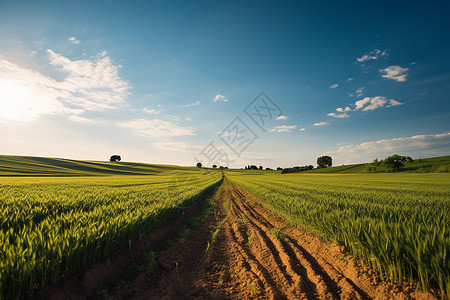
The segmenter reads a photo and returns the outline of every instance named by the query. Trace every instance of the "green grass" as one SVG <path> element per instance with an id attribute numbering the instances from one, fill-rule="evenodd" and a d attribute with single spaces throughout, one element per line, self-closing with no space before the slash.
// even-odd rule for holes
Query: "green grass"
<path id="1" fill-rule="evenodd" d="M 416 159 L 412 162 L 404 162 L 405 166 L 400 168 L 399 172 L 425 173 L 434 172 L 449 172 L 450 166 L 450 156 L 439 157 L 420 159 Z M 366 168 L 366 162 L 361 164 L 355 164 L 336 166 L 328 168 L 317 169 L 289 174 L 294 174 L 317 173 L 323 174 L 330 173 L 348 174 L 359 173 L 367 173 Z M 280 174 L 282 171 L 272 170 L 267 171 L 265 170 L 259 170 L 231 169 L 224 171 L 230 174 L 237 173 L 244 175 L 255 175 Z"/>
<path id="2" fill-rule="evenodd" d="M 207 171 L 196 168 L 182 168 L 151 166 L 145 165 L 141 168 L 158 170 L 151 176 L 46 177 L 24 176 L 2 177 L 0 187 L 0 299 L 20 299 L 30 297 L 35 289 L 50 284 L 57 284 L 60 280 L 84 269 L 98 259 L 106 257 L 115 249 L 129 245 L 143 233 L 148 232 L 160 224 L 167 222 L 182 212 L 183 208 L 221 181 L 221 173 L 217 171 Z M 45 168 L 56 167 L 59 163 L 67 169 L 66 160 L 45 159 L 41 160 L 37 158 L 25 159 L 20 158 L 19 162 L 45 163 Z M 99 170 L 103 163 L 92 163 L 93 167 L 83 169 L 84 174 L 104 174 Z M 68 165 L 86 166 L 91 162 L 77 162 L 69 161 Z"/>
<path id="3" fill-rule="evenodd" d="M 439 168 L 442 166 L 450 166 L 450 156 L 444 156 L 440 157 L 421 159 L 416 159 L 412 162 L 403 162 L 404 166 L 400 168 L 399 172 L 425 173 L 432 172 L 439 172 Z M 306 173 L 366 173 L 366 164 L 354 164 L 350 165 L 337 166 L 329 168 L 317 169 L 304 172 Z"/>
<path id="4" fill-rule="evenodd" d="M 128 175 L 156 175 L 170 172 L 175 173 L 180 171 L 197 173 L 200 169 L 203 173 L 216 172 L 218 170 L 202 169 L 194 167 L 186 167 L 163 165 L 156 165 L 140 163 L 124 162 L 94 161 L 86 161 L 55 158 L 34 157 L 22 156 L 12 156 L 0 155 L 0 176 L 83 176 Z"/>
<path id="5" fill-rule="evenodd" d="M 434 287 L 439 289 L 443 294 L 450 295 L 450 266 L 448 257 L 450 249 L 450 173 L 438 174 L 434 173 L 420 174 L 405 173 L 349 174 L 276 174 L 261 176 L 249 176 L 234 172 L 226 172 L 229 180 L 241 187 L 249 193 L 260 199 L 272 209 L 300 227 L 327 239 L 339 241 L 353 254 L 362 258 L 383 277 L 393 282 L 414 279 L 423 291 Z"/>

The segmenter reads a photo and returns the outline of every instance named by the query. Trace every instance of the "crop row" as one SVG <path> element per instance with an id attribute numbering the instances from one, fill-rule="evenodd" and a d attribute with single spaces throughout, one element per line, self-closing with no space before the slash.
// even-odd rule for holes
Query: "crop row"
<path id="1" fill-rule="evenodd" d="M 0 298 L 13 299 L 29 297 L 35 289 L 47 284 L 57 284 L 62 278 L 84 269 L 94 261 L 107 256 L 115 249 L 138 237 L 142 233 L 150 230 L 174 214 L 178 206 L 183 205 L 220 179 L 218 172 L 203 174 L 199 173 L 195 174 L 184 173 L 156 176 L 129 177 L 131 176 L 76 178 L 3 178 L 0 191 Z"/>
<path id="2" fill-rule="evenodd" d="M 362 258 L 385 278 L 394 282 L 415 279 L 423 291 L 436 286 L 443 294 L 450 295 L 450 265 L 449 261 L 450 239 L 450 176 L 446 174 L 378 174 L 330 175 L 273 175 L 254 176 L 232 175 L 227 177 L 251 194 L 262 200 L 270 207 L 298 225 L 324 237 L 343 243 L 351 253 Z"/>

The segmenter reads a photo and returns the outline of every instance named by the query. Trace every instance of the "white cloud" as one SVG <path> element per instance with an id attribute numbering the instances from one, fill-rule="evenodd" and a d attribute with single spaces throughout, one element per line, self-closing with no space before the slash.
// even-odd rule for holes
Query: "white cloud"
<path id="1" fill-rule="evenodd" d="M 382 73 L 386 73 L 381 77 L 394 80 L 398 82 L 403 82 L 407 80 L 406 78 L 408 74 L 405 73 L 410 70 L 408 69 L 410 68 L 402 68 L 399 66 L 390 66 L 386 68 L 379 70 Z"/>
<path id="2" fill-rule="evenodd" d="M 322 126 L 330 124 L 326 122 L 318 122 L 313 124 L 315 126 Z"/>
<path id="3" fill-rule="evenodd" d="M 363 62 L 367 60 L 376 60 L 377 58 L 377 56 L 374 56 L 364 55 L 360 58 L 355 59 L 359 62 Z"/>
<path id="4" fill-rule="evenodd" d="M 213 100 L 215 102 L 226 102 L 229 100 L 226 97 L 220 94 L 217 94 Z"/>
<path id="5" fill-rule="evenodd" d="M 101 123 L 98 121 L 82 117 L 78 115 L 71 115 L 70 114 L 69 119 L 75 122 L 90 124 L 96 124 Z"/>
<path id="6" fill-rule="evenodd" d="M 186 104 L 185 107 L 187 107 L 196 106 L 200 104 L 200 101 L 196 100 L 198 101 L 192 102 L 194 103 Z"/>
<path id="7" fill-rule="evenodd" d="M 335 110 L 338 112 L 342 112 L 340 113 L 344 112 L 348 112 L 353 110 L 351 108 L 347 106 L 347 107 L 344 108 L 344 109 L 340 107 Z"/>
<path id="8" fill-rule="evenodd" d="M 338 84 L 331 84 L 330 87 L 332 89 L 336 88 L 340 85 Z"/>
<path id="9" fill-rule="evenodd" d="M 154 109 L 144 108 L 143 107 L 142 111 L 149 114 L 158 114 L 161 112 L 159 111 Z"/>
<path id="10" fill-rule="evenodd" d="M 64 78 L 60 80 L 31 69 L 25 68 L 0 58 L 0 121 L 32 121 L 43 115 L 62 113 L 69 114 L 79 114 L 86 110 L 98 111 L 106 109 L 120 108 L 126 106 L 126 98 L 129 94 L 130 87 L 128 82 L 118 76 L 118 67 L 112 64 L 108 56 L 97 57 L 92 60 L 82 60 L 74 61 L 47 49 L 50 65 L 55 67 L 56 71 L 61 71 L 57 78 Z"/>
<path id="11" fill-rule="evenodd" d="M 50 64 L 54 66 L 60 71 L 68 75 L 61 83 L 66 90 L 71 94 L 71 97 L 67 97 L 66 101 L 72 104 L 82 106 L 88 110 L 99 110 L 115 108 L 125 105 L 125 98 L 129 93 L 130 87 L 128 83 L 119 77 L 118 72 L 119 67 L 112 64 L 111 59 L 107 56 L 105 51 L 92 60 L 81 60 L 73 61 L 59 54 L 57 54 L 51 50 L 46 50 L 49 54 Z M 80 94 L 79 98 L 75 94 Z"/>
<path id="12" fill-rule="evenodd" d="M 387 50 L 382 51 L 378 49 L 375 49 L 364 55 L 362 57 L 355 59 L 359 62 L 364 62 L 368 60 L 376 60 L 381 57 L 387 57 L 388 55 Z"/>
<path id="13" fill-rule="evenodd" d="M 369 111 L 374 110 L 381 107 L 385 107 L 398 106 L 404 104 L 394 99 L 388 99 L 382 96 L 377 96 L 375 97 L 366 97 L 363 99 L 355 102 L 355 107 L 354 111 L 362 109 L 364 111 Z M 338 118 L 346 118 L 351 116 L 347 113 L 353 110 L 348 106 L 344 108 L 340 107 L 335 110 L 338 114 L 333 112 L 326 115 L 328 116 Z"/>
<path id="14" fill-rule="evenodd" d="M 68 40 L 74 44 L 78 44 L 81 42 L 78 40 L 74 37 L 70 37 Z"/>
<path id="15" fill-rule="evenodd" d="M 362 143 L 357 145 L 347 145 L 339 147 L 337 151 L 331 151 L 326 153 L 327 155 L 331 155 L 338 164 L 346 163 L 369 162 L 376 158 L 381 159 L 396 153 L 403 155 L 408 155 L 414 158 L 423 158 L 435 156 L 446 155 L 450 152 L 450 132 L 432 135 L 416 135 L 416 136 L 387 139 Z"/>
<path id="16" fill-rule="evenodd" d="M 287 120 L 288 118 L 288 116 L 279 116 L 275 119 L 280 120 Z"/>
<path id="17" fill-rule="evenodd" d="M 400 102 L 393 99 L 388 99 L 385 97 L 381 96 L 378 96 L 374 97 L 366 97 L 363 99 L 355 102 L 356 110 L 362 109 L 364 111 L 374 110 L 380 107 L 384 107 L 387 103 L 386 107 L 388 107 L 401 105 L 404 104 Z M 367 106 L 365 105 L 368 104 Z"/>
<path id="18" fill-rule="evenodd" d="M 201 151 L 202 147 L 200 146 L 192 146 L 184 142 L 159 142 L 153 144 L 159 149 L 167 151 L 187 152 L 200 151 Z"/>
<path id="19" fill-rule="evenodd" d="M 362 96 L 364 92 L 365 87 L 361 87 L 359 88 L 355 91 L 355 92 L 358 97 Z"/>
<path id="20" fill-rule="evenodd" d="M 365 97 L 364 99 L 356 101 L 355 103 L 356 107 L 355 110 L 358 110 L 362 108 L 368 103 L 370 103 L 371 99 L 370 97 Z"/>
<path id="21" fill-rule="evenodd" d="M 36 55 L 37 53 L 37 51 L 33 51 L 28 55 L 32 57 Z"/>
<path id="22" fill-rule="evenodd" d="M 189 136 L 196 135 L 191 128 L 187 127 L 183 127 L 171 122 L 166 121 L 157 119 L 150 120 L 144 119 L 139 119 L 126 122 L 119 123 L 118 125 L 124 127 L 132 129 L 139 135 L 149 137 L 160 137 L 183 136 Z"/>
<path id="23" fill-rule="evenodd" d="M 297 128 L 297 125 L 279 125 L 281 126 L 277 126 L 270 130 L 270 132 L 293 132 L 291 131 Z"/>
<path id="24" fill-rule="evenodd" d="M 400 102 L 393 99 L 391 99 L 390 98 L 389 103 L 386 107 L 397 106 L 404 104 Z"/>
<path id="25" fill-rule="evenodd" d="M 327 116 L 338 118 L 345 118 L 349 117 L 349 114 L 346 112 L 340 114 L 332 113 L 328 113 Z"/>
<path id="26" fill-rule="evenodd" d="M 350 82 L 354 80 L 354 79 L 350 77 L 345 81 Z"/>
<path id="27" fill-rule="evenodd" d="M 299 131 L 306 131 L 306 128 L 300 128 Z"/>

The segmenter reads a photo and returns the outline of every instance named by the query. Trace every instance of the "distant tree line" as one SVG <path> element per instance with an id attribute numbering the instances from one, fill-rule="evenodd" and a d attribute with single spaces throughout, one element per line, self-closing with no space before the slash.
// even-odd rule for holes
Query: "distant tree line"
<path id="1" fill-rule="evenodd" d="M 306 171 L 315 169 L 313 165 L 309 165 L 305 166 L 297 166 L 289 168 L 285 168 L 277 167 L 277 171 L 281 171 L 281 174 L 300 172 Z M 329 156 L 322 156 L 317 159 L 318 168 L 324 168 L 331 167 L 332 165 L 332 158 Z M 244 167 L 247 170 L 263 170 L 263 166 L 249 165 L 248 165 Z M 265 170 L 273 170 L 270 168 L 266 168 Z"/>
<path id="2" fill-rule="evenodd" d="M 403 156 L 396 154 L 393 155 L 381 160 L 375 159 L 373 162 L 366 165 L 366 171 L 369 172 L 395 172 L 399 171 L 400 168 L 404 166 L 403 162 L 413 162 L 412 158 L 408 156 Z"/>
<path id="3" fill-rule="evenodd" d="M 263 167 L 261 166 L 257 167 L 256 165 L 248 165 L 244 167 L 246 168 L 244 169 L 253 170 L 263 170 Z"/>
<path id="4" fill-rule="evenodd" d="M 281 174 L 292 173 L 306 171 L 315 169 L 314 168 L 314 166 L 310 165 L 306 166 L 298 166 L 290 168 L 286 168 L 282 169 Z"/>
<path id="5" fill-rule="evenodd" d="M 198 162 L 196 165 L 197 168 L 201 168 L 203 167 L 202 163 Z M 228 169 L 228 167 L 224 166 L 226 167 L 222 166 L 219 166 L 219 169 Z M 212 167 L 212 168 L 216 168 L 218 167 L 215 163 Z"/>

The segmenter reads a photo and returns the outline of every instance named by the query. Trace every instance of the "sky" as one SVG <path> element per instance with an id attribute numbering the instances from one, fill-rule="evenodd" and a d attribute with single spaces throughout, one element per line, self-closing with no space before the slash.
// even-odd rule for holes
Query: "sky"
<path id="1" fill-rule="evenodd" d="M 215 164 L 237 168 L 252 164 L 273 168 L 316 164 L 317 156 L 331 155 L 334 165 L 367 162 L 397 153 L 419 159 L 450 154 L 450 2 L 446 1 L 283 1 L 40 1 L 0 1 L 0 154 L 38 156 L 107 161 L 112 154 L 121 155 L 123 161 L 181 165 L 194 165 L 201 161 L 205 167 Z"/>

